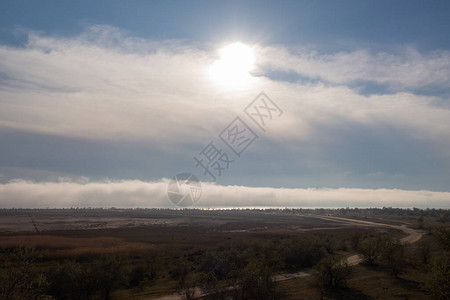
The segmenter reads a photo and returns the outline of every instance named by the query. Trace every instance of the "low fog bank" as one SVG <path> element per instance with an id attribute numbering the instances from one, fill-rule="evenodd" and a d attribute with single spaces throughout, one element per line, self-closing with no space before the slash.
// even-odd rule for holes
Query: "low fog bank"
<path id="1" fill-rule="evenodd" d="M 280 188 L 237 186 L 224 186 L 211 183 L 202 182 L 202 195 L 194 207 L 222 207 L 309 207 L 313 208 L 328 207 L 364 207 L 439 208 L 450 208 L 450 193 L 421 190 L 414 191 L 395 189 L 367 189 L 345 188 Z M 0 185 L 0 208 L 59 208 L 82 207 L 165 208 L 176 207 L 167 197 L 168 179 L 164 178 L 154 182 L 146 182 L 138 180 L 84 182 L 71 181 L 49 182 L 34 182 L 22 180 L 16 180 Z"/>

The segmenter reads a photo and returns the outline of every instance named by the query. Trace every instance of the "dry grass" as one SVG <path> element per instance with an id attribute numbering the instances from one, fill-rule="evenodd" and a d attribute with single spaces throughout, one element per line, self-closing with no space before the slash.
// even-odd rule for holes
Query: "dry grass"
<path id="1" fill-rule="evenodd" d="M 86 256 L 123 253 L 136 254 L 142 253 L 154 247 L 148 243 L 128 242 L 120 238 L 110 237 L 77 238 L 75 237 L 65 237 L 45 235 L 21 235 L 19 236 L 6 236 L 0 237 L 0 248 L 9 248 L 25 246 L 31 246 L 40 249 L 40 253 L 45 257 L 53 258 L 62 257 L 71 257 Z"/>

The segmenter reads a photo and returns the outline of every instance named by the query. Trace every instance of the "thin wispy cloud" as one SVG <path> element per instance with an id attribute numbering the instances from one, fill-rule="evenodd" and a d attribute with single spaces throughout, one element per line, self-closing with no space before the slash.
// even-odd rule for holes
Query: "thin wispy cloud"
<path id="1" fill-rule="evenodd" d="M 448 89 L 450 82 L 450 51 L 440 50 L 423 53 L 410 46 L 398 50 L 394 53 L 369 51 L 365 49 L 360 49 L 352 51 L 323 54 L 310 49 L 289 49 L 282 47 L 266 47 L 261 50 L 261 64 L 270 70 L 287 72 L 291 71 L 308 78 L 321 80 L 334 84 L 349 84 L 361 82 L 373 82 L 386 85 L 392 91 L 409 91 L 427 87 L 437 89 Z"/>

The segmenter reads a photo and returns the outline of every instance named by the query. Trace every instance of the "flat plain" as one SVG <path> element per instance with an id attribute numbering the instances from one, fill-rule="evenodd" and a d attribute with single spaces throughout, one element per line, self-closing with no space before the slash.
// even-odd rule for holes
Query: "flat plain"
<path id="1" fill-rule="evenodd" d="M 448 233 L 448 211 L 429 212 L 410 210 L 380 209 L 319 209 L 315 210 L 289 209 L 202 210 L 198 209 L 53 209 L 31 210 L 0 210 L 0 248 L 4 250 L 31 246 L 39 254 L 38 269 L 49 278 L 57 265 L 71 262 L 87 269 L 89 264 L 107 257 L 120 257 L 127 277 L 121 279 L 106 292 L 100 287 L 82 299 L 185 299 L 191 296 L 195 298 L 252 299 L 400 299 L 431 299 L 430 292 L 425 288 L 431 260 L 446 252 L 432 233 L 432 228 L 439 228 Z M 401 271 L 394 276 L 382 258 L 373 265 L 366 264 L 356 242 L 363 244 L 379 237 L 388 237 L 404 245 L 404 264 Z M 330 287 L 320 283 L 320 265 L 328 256 L 346 260 L 351 272 L 342 286 Z M 244 293 L 245 272 L 261 272 L 270 266 L 269 286 L 274 289 L 258 295 L 258 286 Z M 424 242 L 430 245 L 430 261 L 421 264 L 420 250 Z M 47 291 L 56 299 L 61 298 L 48 281 Z M 240 290 L 239 298 L 233 294 L 233 290 Z M 213 289 L 208 283 L 208 279 L 215 283 Z M 240 258 L 238 262 L 234 260 L 233 255 Z M 228 269 L 231 260 L 234 265 Z"/>

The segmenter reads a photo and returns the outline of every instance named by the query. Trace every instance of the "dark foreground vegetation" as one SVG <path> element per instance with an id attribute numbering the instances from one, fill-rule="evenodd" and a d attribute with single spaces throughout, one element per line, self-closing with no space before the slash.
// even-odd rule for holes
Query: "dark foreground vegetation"
<path id="1" fill-rule="evenodd" d="M 179 293 L 183 298 L 224 299 L 368 299 L 376 298 L 389 299 L 404 297 L 411 299 L 450 299 L 450 245 L 449 210 L 406 210 L 386 208 L 381 209 L 303 210 L 230 210 L 226 211 L 180 210 L 1 210 L 0 217 L 5 222 L 10 217 L 21 216 L 30 220 L 34 232 L 16 232 L 6 225 L 0 237 L 0 299 L 152 299 L 166 294 Z M 355 219 L 397 225 L 405 223 L 418 230 L 423 230 L 424 236 L 413 244 L 399 242 L 406 233 L 392 228 L 372 226 L 359 226 L 336 221 L 332 217 Z M 362 264 L 354 263 L 348 258 L 358 254 Z M 292 276 L 290 280 L 285 274 L 304 271 L 304 275 Z M 63 220 L 74 222 L 73 228 L 67 227 Z"/>

